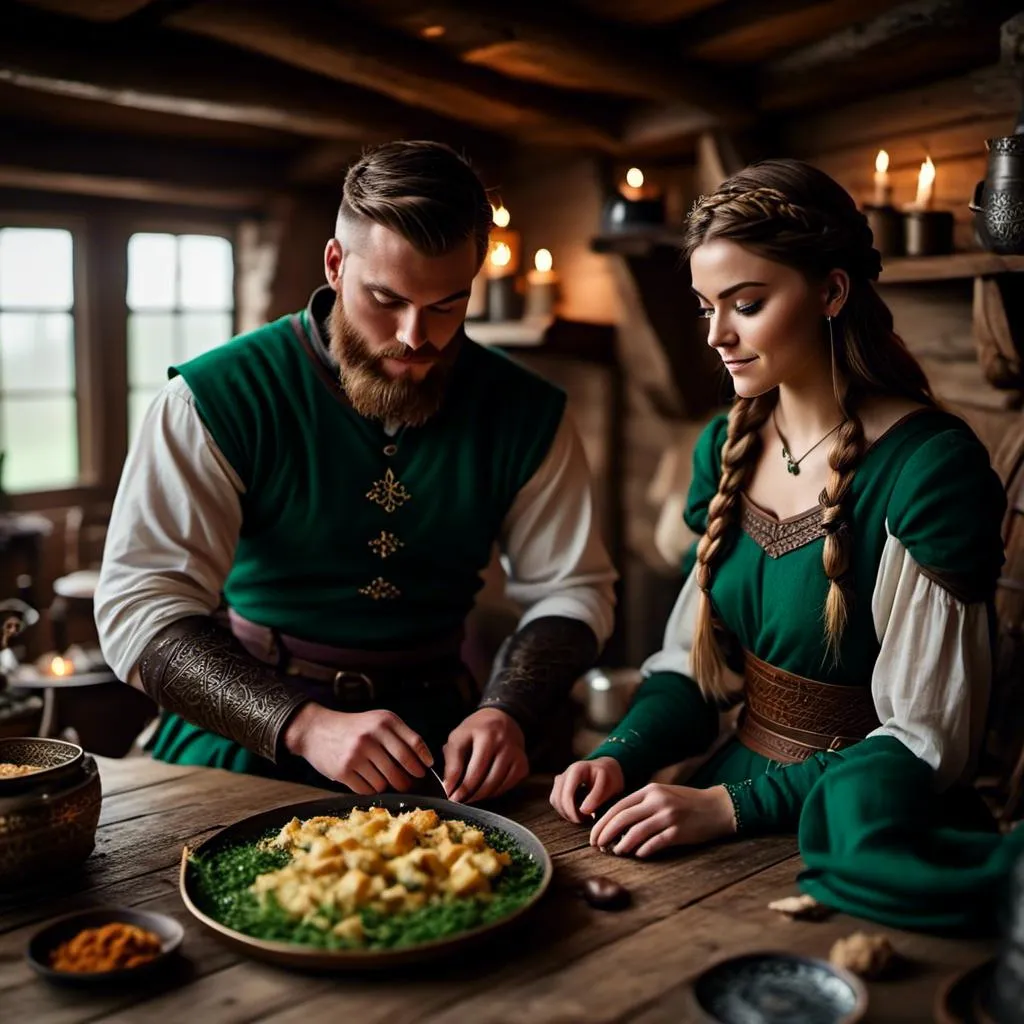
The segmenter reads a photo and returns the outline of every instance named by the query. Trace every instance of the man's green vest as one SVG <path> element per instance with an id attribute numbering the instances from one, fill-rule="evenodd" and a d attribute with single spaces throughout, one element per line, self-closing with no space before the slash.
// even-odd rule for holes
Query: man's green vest
<path id="1" fill-rule="evenodd" d="M 356 414 L 312 346 L 308 311 L 296 318 L 285 317 L 170 370 L 188 382 L 204 425 L 243 483 L 241 535 L 224 593 L 229 605 L 246 618 L 291 635 L 345 647 L 371 649 L 422 642 L 461 625 L 471 607 L 502 524 L 519 490 L 534 474 L 548 452 L 564 410 L 565 394 L 501 354 L 463 339 L 441 409 L 425 425 L 388 436 L 380 423 Z"/>

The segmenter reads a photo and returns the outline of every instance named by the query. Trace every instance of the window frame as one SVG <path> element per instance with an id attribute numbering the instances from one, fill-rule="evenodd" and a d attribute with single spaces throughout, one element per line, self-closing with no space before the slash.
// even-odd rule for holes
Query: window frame
<path id="1" fill-rule="evenodd" d="M 238 228 L 236 224 L 215 220 L 207 220 L 194 216 L 188 217 L 159 216 L 133 217 L 126 221 L 127 228 L 124 238 L 125 265 L 124 316 L 124 364 L 125 374 L 123 399 L 125 430 L 124 434 L 125 456 L 127 452 L 129 404 L 131 388 L 128 378 L 128 352 L 127 329 L 128 319 L 132 312 L 127 301 L 127 257 L 128 243 L 132 236 L 139 233 L 161 233 L 175 235 L 204 235 L 225 238 L 231 246 L 232 260 L 232 301 L 230 335 L 224 339 L 225 343 L 238 332 L 239 318 L 239 293 Z M 183 311 L 175 307 L 173 313 L 177 314 Z"/>
<path id="2" fill-rule="evenodd" d="M 87 218 L 80 214 L 62 213 L 54 210 L 40 211 L 14 210 L 0 205 L 0 227 L 60 229 L 69 231 L 72 238 L 72 314 L 74 361 L 74 396 L 78 447 L 78 474 L 76 484 L 66 487 L 24 492 L 8 495 L 14 510 L 39 507 L 38 497 L 71 495 L 90 490 L 96 483 L 96 458 L 95 433 L 88 398 L 83 398 L 83 386 L 88 374 L 88 318 L 86 314 L 86 297 L 89 291 L 85 255 L 86 243 L 89 227 Z"/>
<path id="3" fill-rule="evenodd" d="M 75 385 L 79 450 L 79 480 L 76 486 L 8 495 L 13 512 L 39 511 L 114 499 L 128 449 L 127 319 L 127 240 L 137 232 L 165 232 L 175 234 L 206 234 L 225 238 L 231 243 L 234 270 L 232 332 L 237 334 L 240 314 L 239 227 L 246 218 L 236 215 L 207 215 L 193 208 L 133 209 L 130 201 L 107 201 L 84 197 L 35 195 L 19 209 L 12 208 L 9 200 L 19 198 L 0 191 L 0 225 L 16 227 L 58 227 L 71 231 L 73 240 L 73 317 L 75 344 Z"/>

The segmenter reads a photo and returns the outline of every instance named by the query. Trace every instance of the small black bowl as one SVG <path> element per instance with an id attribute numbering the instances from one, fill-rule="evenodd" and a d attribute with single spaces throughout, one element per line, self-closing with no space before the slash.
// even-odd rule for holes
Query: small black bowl
<path id="1" fill-rule="evenodd" d="M 851 1024 L 862 1019 L 867 1007 L 867 990 L 854 975 L 823 960 L 792 954 L 765 952 L 747 954 L 725 959 L 713 965 L 693 981 L 693 996 L 705 1019 L 723 1024 L 840 1024 Z"/>
<path id="2" fill-rule="evenodd" d="M 106 907 L 79 912 L 50 922 L 30 939 L 26 949 L 26 958 L 33 969 L 48 981 L 77 986 L 100 986 L 113 983 L 133 982 L 137 979 L 150 977 L 165 966 L 181 945 L 184 935 L 183 926 L 175 919 L 163 914 L 116 907 Z M 161 940 L 162 952 L 154 958 L 136 967 L 100 972 L 72 972 L 53 969 L 50 965 L 51 955 L 60 944 L 70 939 L 84 929 L 101 927 L 113 923 L 122 923 L 136 926 L 157 935 Z"/>

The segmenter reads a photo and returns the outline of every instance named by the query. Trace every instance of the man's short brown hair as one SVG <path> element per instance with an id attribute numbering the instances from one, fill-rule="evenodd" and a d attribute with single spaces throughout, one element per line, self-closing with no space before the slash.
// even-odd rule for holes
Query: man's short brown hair
<path id="1" fill-rule="evenodd" d="M 338 217 L 339 234 L 343 222 L 350 217 L 361 217 L 382 225 L 399 234 L 425 255 L 436 256 L 447 254 L 469 238 L 475 238 L 478 260 L 481 265 L 487 251 L 492 212 L 483 183 L 467 161 L 447 145 L 431 141 L 398 141 L 384 144 L 367 151 L 347 172 Z"/>

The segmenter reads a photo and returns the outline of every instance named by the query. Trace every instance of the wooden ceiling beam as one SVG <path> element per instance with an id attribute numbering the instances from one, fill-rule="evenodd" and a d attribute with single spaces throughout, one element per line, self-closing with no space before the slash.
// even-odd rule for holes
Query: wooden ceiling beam
<path id="1" fill-rule="evenodd" d="M 1021 103 L 1020 70 L 1008 64 L 982 69 L 965 75 L 844 106 L 836 110 L 789 117 L 778 126 L 778 137 L 784 150 L 799 156 L 847 151 L 863 146 L 882 148 L 889 140 L 907 136 L 914 137 L 950 124 L 983 125 L 1002 114 L 1008 132 Z"/>
<path id="2" fill-rule="evenodd" d="M 689 57 L 728 64 L 750 64 L 813 41 L 852 23 L 856 23 L 895 6 L 905 0 L 761 0 L 755 5 L 746 0 L 726 0 L 688 20 L 682 27 L 679 36 L 681 51 Z"/>
<path id="3" fill-rule="evenodd" d="M 703 133 L 718 128 L 721 122 L 712 115 L 681 105 L 658 105 L 652 104 L 641 108 L 628 119 L 622 132 L 622 151 L 628 155 L 660 155 L 677 150 L 679 146 L 693 140 Z M 733 122 L 740 126 L 746 124 L 748 119 Z"/>
<path id="4" fill-rule="evenodd" d="M 182 34 L 168 41 L 166 33 L 123 33 L 115 26 L 94 26 L 77 19 L 46 15 L 16 5 L 5 10 L 3 30 L 0 34 L 0 80 L 18 87 L 134 108 L 212 120 L 246 124 L 320 138 L 372 142 L 406 134 L 413 128 L 422 136 L 453 124 L 424 114 L 412 117 L 408 109 L 385 97 L 360 89 L 331 82 L 272 61 Z"/>
<path id="5" fill-rule="evenodd" d="M 1019 9 L 1019 0 L 989 0 L 982 6 L 975 0 L 911 0 L 873 19 L 839 31 L 764 66 L 759 73 L 761 109 L 782 110 L 857 99 L 917 81 L 935 79 L 996 62 L 999 58 L 1001 22 Z"/>
<path id="6" fill-rule="evenodd" d="M 217 207 L 234 210 L 256 209 L 286 185 L 286 156 L 273 152 L 240 152 L 170 139 L 166 144 L 139 145 L 134 137 L 107 137 L 99 139 L 93 134 L 63 131 L 56 133 L 0 122 L 4 143 L 0 158 L 0 186 L 118 198 Z"/>
<path id="7" fill-rule="evenodd" d="M 543 83 L 672 103 L 684 102 L 727 119 L 739 113 L 747 104 L 717 74 L 692 62 L 683 62 L 653 37 L 651 30 L 614 26 L 545 0 L 524 0 L 485 12 L 458 0 L 348 0 L 350 4 L 379 21 L 413 36 L 434 30 L 433 45 L 457 56 L 463 61 L 509 75 Z"/>
<path id="8" fill-rule="evenodd" d="M 21 2 L 49 12 L 80 17 L 99 22 L 110 22 L 117 21 L 135 14 L 152 4 L 155 0 L 21 0 Z"/>
<path id="9" fill-rule="evenodd" d="M 577 5 L 592 14 L 612 21 L 639 22 L 646 24 L 665 24 L 677 21 L 719 4 L 723 0 L 576 0 Z"/>
<path id="10" fill-rule="evenodd" d="M 462 64 L 422 41 L 406 37 L 354 17 L 345 17 L 323 5 L 269 3 L 264 0 L 209 0 L 199 5 L 171 13 L 163 24 L 247 49 L 281 62 L 384 95 L 409 106 L 530 141 L 582 145 L 608 150 L 616 150 L 616 111 L 561 92 L 511 80 L 486 69 Z"/>

